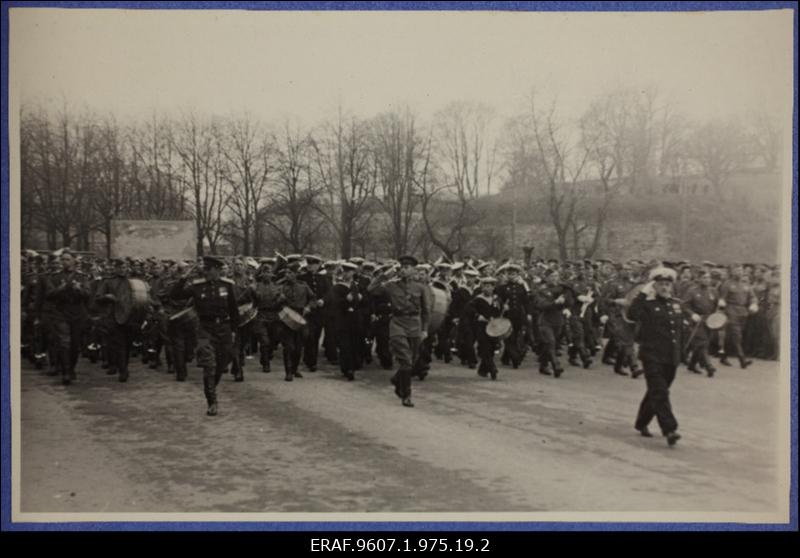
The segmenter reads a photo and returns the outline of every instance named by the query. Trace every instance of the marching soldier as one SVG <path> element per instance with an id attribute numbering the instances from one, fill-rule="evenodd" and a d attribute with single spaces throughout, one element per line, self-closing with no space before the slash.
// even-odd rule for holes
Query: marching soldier
<path id="1" fill-rule="evenodd" d="M 338 345 L 339 363 L 342 374 L 350 381 L 354 380 L 354 373 L 356 369 L 356 358 L 358 350 L 358 325 L 355 316 L 364 297 L 354 276 L 359 267 L 349 262 L 344 262 L 341 267 L 341 274 L 330 290 L 328 299 Z"/>
<path id="2" fill-rule="evenodd" d="M 480 359 L 477 374 L 483 377 L 490 376 L 492 380 L 496 380 L 498 373 L 494 358 L 497 341 L 489 336 L 486 331 L 486 326 L 490 320 L 500 316 L 501 312 L 499 298 L 494 292 L 497 281 L 494 277 L 483 277 L 481 281 L 480 293 L 474 297 L 470 304 L 473 310 L 473 328 L 478 346 L 478 355 Z"/>
<path id="3" fill-rule="evenodd" d="M 390 322 L 390 343 L 395 360 L 399 363 L 399 369 L 392 379 L 395 389 L 395 393 L 402 401 L 403 406 L 413 407 L 411 384 L 412 369 L 417 359 L 420 342 L 427 338 L 430 302 L 427 289 L 414 279 L 416 272 L 417 260 L 412 256 L 404 256 L 399 259 L 400 266 L 400 278 L 389 282 L 386 273 L 373 278 L 368 290 L 371 294 L 386 293 L 391 301 L 393 315 Z"/>
<path id="4" fill-rule="evenodd" d="M 687 290 L 684 295 L 683 302 L 688 309 L 702 318 L 702 323 L 697 324 L 690 345 L 691 356 L 688 365 L 688 370 L 698 374 L 702 373 L 697 369 L 698 365 L 706 369 L 708 377 L 713 377 L 716 370 L 709 360 L 708 353 L 708 348 L 710 336 L 710 331 L 704 320 L 717 309 L 719 296 L 711 284 L 711 277 L 710 272 L 704 270 L 699 272 L 697 284 L 692 288 Z"/>
<path id="5" fill-rule="evenodd" d="M 320 340 L 324 324 L 324 301 L 331 287 L 331 278 L 326 275 L 319 273 L 321 258 L 314 255 L 305 256 L 306 264 L 306 271 L 298 276 L 298 280 L 308 285 L 313 293 L 317 303 L 305 317 L 307 322 L 307 335 L 305 339 L 303 351 L 303 360 L 309 372 L 315 372 L 317 368 Z"/>
<path id="6" fill-rule="evenodd" d="M 281 324 L 278 314 L 282 307 L 282 287 L 274 283 L 271 267 L 263 266 L 257 276 L 254 297 L 258 310 L 254 331 L 259 343 L 260 361 L 262 372 L 267 373 L 271 372 L 271 362 L 273 351 L 281 335 Z"/>
<path id="7" fill-rule="evenodd" d="M 512 333 L 506 344 L 509 360 L 514 369 L 518 368 L 524 358 L 527 318 L 530 313 L 528 295 L 528 290 L 520 276 L 521 268 L 515 264 L 507 264 L 508 282 L 497 287 L 497 293 L 501 304 L 505 311 L 505 315 L 512 323 Z"/>
<path id="8" fill-rule="evenodd" d="M 197 335 L 197 362 L 203 369 L 204 391 L 208 406 L 207 415 L 214 416 L 218 413 L 216 388 L 232 357 L 233 347 L 233 330 L 239 322 L 239 312 L 236 304 L 233 281 L 220 275 L 224 263 L 221 259 L 206 255 L 203 259 L 205 277 L 187 283 L 188 270 L 171 290 L 170 296 L 179 299 L 191 298 L 195 309 L 199 317 L 199 325 Z"/>
<path id="9" fill-rule="evenodd" d="M 52 342 L 55 350 L 57 371 L 61 374 L 63 384 L 68 385 L 77 378 L 75 369 L 81 350 L 88 313 L 86 307 L 90 294 L 82 276 L 75 269 L 75 259 L 70 249 L 63 249 L 60 256 L 61 270 L 48 277 L 40 292 L 40 301 L 37 305 L 39 317 L 43 315 L 43 304 L 46 300 L 51 303 L 51 330 L 53 334 Z"/>
<path id="10" fill-rule="evenodd" d="M 749 314 L 755 314 L 758 310 L 756 298 L 751 287 L 742 281 L 743 267 L 737 264 L 732 267 L 730 279 L 722 284 L 719 291 L 719 307 L 725 310 L 728 319 L 725 330 L 724 340 L 719 341 L 721 354 L 720 363 L 727 366 L 731 366 L 726 354 L 726 343 L 734 348 L 742 369 L 752 364 L 752 360 L 746 359 L 742 344 L 742 335 L 745 323 Z"/>
<path id="11" fill-rule="evenodd" d="M 371 321 L 372 331 L 372 335 L 375 341 L 375 350 L 382 368 L 386 370 L 391 370 L 394 365 L 393 359 L 390 347 L 389 325 L 392 317 L 392 309 L 390 297 L 387 292 L 382 292 L 372 295 L 367 295 L 370 299 L 372 310 Z M 388 267 L 382 267 L 379 273 L 393 266 L 389 263 Z"/>
<path id="12" fill-rule="evenodd" d="M 296 261 L 289 264 L 285 270 L 285 279 L 282 289 L 282 301 L 290 308 L 299 314 L 306 315 L 319 304 L 314 292 L 304 283 L 297 280 L 300 264 Z M 280 337 L 283 348 L 285 375 L 285 381 L 291 381 L 295 378 L 302 378 L 302 374 L 298 370 L 299 363 L 303 346 L 303 341 L 305 333 L 305 326 L 296 331 L 285 324 L 280 323 Z"/>
<path id="13" fill-rule="evenodd" d="M 559 272 L 550 267 L 544 272 L 546 283 L 537 290 L 534 297 L 534 303 L 539 313 L 538 322 L 540 341 L 540 360 L 539 373 L 546 375 L 550 375 L 547 365 L 552 364 L 553 374 L 557 379 L 563 373 L 563 369 L 556 355 L 558 339 L 564 326 L 564 319 L 570 317 L 570 309 L 574 304 L 571 292 L 559 283 Z"/>
<path id="14" fill-rule="evenodd" d="M 639 357 L 642 361 L 647 385 L 647 391 L 640 405 L 635 426 L 642 436 L 653 437 L 647 426 L 655 416 L 660 428 L 671 448 L 682 437 L 677 433 L 678 423 L 673 413 L 669 397 L 669 389 L 675 377 L 677 367 L 682 359 L 684 339 L 684 311 L 678 299 L 672 297 L 672 289 L 677 274 L 671 269 L 660 267 L 652 270 L 649 275 L 650 282 L 636 297 L 629 308 L 628 316 L 640 325 L 639 335 L 640 347 Z M 696 323 L 702 318 L 697 314 L 692 314 L 690 319 Z"/>

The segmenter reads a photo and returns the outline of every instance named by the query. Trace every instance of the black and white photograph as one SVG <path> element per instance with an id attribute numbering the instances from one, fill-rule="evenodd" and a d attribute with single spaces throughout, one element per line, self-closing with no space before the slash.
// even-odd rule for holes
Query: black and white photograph
<path id="1" fill-rule="evenodd" d="M 8 17 L 9 259 L 10 426 L 11 522 L 32 525 L 113 522 L 451 522 L 553 525 L 557 523 L 797 525 L 791 503 L 793 387 L 791 311 L 795 10 L 582 12 L 482 11 L 195 9 L 10 8 Z"/>

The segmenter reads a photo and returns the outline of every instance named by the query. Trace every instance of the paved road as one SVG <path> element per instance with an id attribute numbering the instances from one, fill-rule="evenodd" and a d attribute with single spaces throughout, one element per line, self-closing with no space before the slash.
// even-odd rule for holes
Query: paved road
<path id="1" fill-rule="evenodd" d="M 759 361 L 749 369 L 724 368 L 712 379 L 681 370 L 671 392 L 683 439 L 671 450 L 662 438 L 644 439 L 631 426 L 645 386 L 644 381 L 617 376 L 606 365 L 589 370 L 571 368 L 558 380 L 538 374 L 530 355 L 521 369 L 502 368 L 496 383 L 460 366 L 437 364 L 425 382 L 414 382 L 415 409 L 402 408 L 389 383 L 391 372 L 373 369 L 360 372 L 355 382 L 346 382 L 332 366 L 287 384 L 277 361 L 272 374 L 262 374 L 250 360 L 245 383 L 236 383 L 227 374 L 219 386 L 220 416 L 207 418 L 199 369 L 191 368 L 189 382 L 178 383 L 164 372 L 133 365 L 129 382 L 122 385 L 95 365 L 80 364 L 78 383 L 65 387 L 36 369 L 22 369 L 22 512 L 374 512 L 557 511 L 773 511 L 777 500 L 778 365 Z"/>

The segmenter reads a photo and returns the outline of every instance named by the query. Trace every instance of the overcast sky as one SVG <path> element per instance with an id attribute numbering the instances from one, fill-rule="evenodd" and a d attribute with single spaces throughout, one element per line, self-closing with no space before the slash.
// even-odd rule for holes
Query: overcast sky
<path id="1" fill-rule="evenodd" d="M 618 86 L 655 86 L 693 118 L 720 116 L 764 107 L 773 111 L 791 100 L 792 12 L 715 12 L 690 14 L 502 13 L 375 13 L 200 11 L 154 11 L 11 9 L 11 89 L 24 100 L 51 99 L 134 117 L 156 109 L 169 112 L 190 108 L 219 115 L 247 110 L 270 121 L 293 115 L 309 125 L 334 114 L 337 104 L 366 117 L 406 103 L 425 119 L 452 100 L 476 100 L 491 104 L 503 115 L 515 113 L 531 88 L 557 94 L 564 114 L 577 117 L 594 97 Z"/>

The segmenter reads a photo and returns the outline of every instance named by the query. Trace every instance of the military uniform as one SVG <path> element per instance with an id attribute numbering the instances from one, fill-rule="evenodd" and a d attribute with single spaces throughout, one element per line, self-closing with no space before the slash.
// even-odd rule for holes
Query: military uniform
<path id="1" fill-rule="evenodd" d="M 283 347 L 283 353 L 285 373 L 285 379 L 290 382 L 295 377 L 301 378 L 302 374 L 298 370 L 300 360 L 307 328 L 305 326 L 297 330 L 293 329 L 281 322 L 279 326 L 281 343 Z M 305 314 L 310 304 L 315 301 L 314 294 L 306 284 L 299 281 L 287 282 L 282 285 L 282 296 L 286 305 L 299 314 Z"/>
<path id="2" fill-rule="evenodd" d="M 731 279 L 722 285 L 719 292 L 720 297 L 725 303 L 725 312 L 728 319 L 725 330 L 725 341 L 721 349 L 723 353 L 720 361 L 724 364 L 729 364 L 725 355 L 729 346 L 734 350 L 742 368 L 746 368 L 750 363 L 745 357 L 742 342 L 742 335 L 749 312 L 748 307 L 757 302 L 751 287 L 743 284 L 740 280 Z"/>
<path id="3" fill-rule="evenodd" d="M 496 292 L 502 306 L 508 305 L 508 309 L 503 315 L 512 322 L 512 333 L 506 342 L 507 357 L 514 368 L 518 368 L 524 358 L 526 333 L 527 317 L 530 313 L 528 289 L 520 282 L 509 282 L 503 285 L 498 286 Z"/>
<path id="4" fill-rule="evenodd" d="M 255 289 L 254 296 L 258 311 L 254 328 L 254 333 L 259 342 L 260 362 L 263 372 L 267 373 L 271 371 L 271 360 L 274 348 L 279 341 L 281 332 L 281 324 L 278 314 L 282 307 L 282 288 L 270 280 L 266 280 L 262 277 L 258 281 Z"/>
<path id="5" fill-rule="evenodd" d="M 110 305 L 110 310 L 104 314 L 104 319 L 110 365 L 109 374 L 118 373 L 119 382 L 126 382 L 129 375 L 129 361 L 131 353 L 131 340 L 135 337 L 139 328 L 131 324 L 120 324 L 115 321 L 113 309 L 116 301 Z M 127 282 L 128 278 L 123 275 L 116 275 L 105 280 L 96 294 L 100 300 L 107 296 L 115 297 L 120 290 L 121 284 Z"/>
<path id="6" fill-rule="evenodd" d="M 198 365 L 203 368 L 204 391 L 209 407 L 208 415 L 216 414 L 217 395 L 216 387 L 232 358 L 233 348 L 233 330 L 239 322 L 239 313 L 235 298 L 233 281 L 225 278 L 213 279 L 201 278 L 189 282 L 185 279 L 179 280 L 169 293 L 172 298 L 192 298 L 194 307 L 198 315 L 197 347 L 196 352 Z"/>
<path id="7" fill-rule="evenodd" d="M 317 369 L 318 360 L 319 346 L 325 320 L 325 309 L 323 304 L 322 308 L 312 308 L 305 317 L 307 322 L 307 330 L 303 350 L 303 362 L 311 372 Z M 306 284 L 311 290 L 316 300 L 324 300 L 328 293 L 331 287 L 330 278 L 326 275 L 319 273 L 312 273 L 308 271 L 298 276 L 298 281 Z"/>
<path id="8" fill-rule="evenodd" d="M 389 298 L 392 308 L 392 317 L 389 324 L 390 346 L 395 359 L 400 367 L 392 379 L 396 395 L 407 403 L 411 395 L 411 379 L 413 367 L 417 359 L 422 332 L 428 329 L 430 303 L 428 291 L 424 285 L 416 281 L 403 279 L 385 282 L 374 279 L 368 288 L 371 294 L 385 294 Z"/>
<path id="9" fill-rule="evenodd" d="M 554 376 L 558 377 L 564 372 L 558 360 L 556 354 L 558 340 L 565 325 L 564 310 L 570 308 L 573 304 L 572 292 L 562 285 L 552 285 L 544 284 L 535 292 L 534 303 L 539 313 L 538 318 L 538 326 L 540 338 L 540 373 L 548 374 L 548 364 L 552 364 Z"/>
<path id="10" fill-rule="evenodd" d="M 338 346 L 339 364 L 342 374 L 349 380 L 353 380 L 356 369 L 359 339 L 359 330 L 356 316 L 364 296 L 360 291 L 358 284 L 355 280 L 351 282 L 337 281 L 329 291 L 327 301 L 329 305 L 332 318 L 331 325 L 335 333 Z"/>
<path id="11" fill-rule="evenodd" d="M 498 372 L 494 359 L 494 353 L 498 344 L 496 339 L 490 337 L 486 332 L 486 326 L 491 319 L 500 316 L 501 312 L 499 301 L 496 296 L 487 296 L 482 293 L 477 295 L 471 302 L 471 306 L 473 310 L 473 330 L 477 339 L 479 363 L 478 368 L 478 374 L 484 377 L 489 376 L 494 380 L 497 378 Z"/>
<path id="12" fill-rule="evenodd" d="M 688 348 L 691 352 L 688 366 L 689 370 L 698 373 L 697 364 L 706 369 L 709 376 L 713 376 L 716 370 L 710 362 L 708 355 L 708 348 L 711 335 L 711 331 L 705 323 L 705 319 L 716 310 L 719 298 L 715 289 L 711 286 L 706 286 L 699 284 L 684 292 L 683 303 L 688 310 L 700 316 L 704 320 L 695 327 L 692 339 Z"/>
<path id="13" fill-rule="evenodd" d="M 655 417 L 664 436 L 674 435 L 678 427 L 678 423 L 672 411 L 669 395 L 669 389 L 675 377 L 677 367 L 681 361 L 684 345 L 685 325 L 684 312 L 679 299 L 654 296 L 650 298 L 644 293 L 639 293 L 629 308 L 628 316 L 640 325 L 638 336 L 640 344 L 639 357 L 642 362 L 647 385 L 647 391 L 640 405 L 635 425 L 636 429 L 645 433 L 650 422 Z"/>
<path id="14" fill-rule="evenodd" d="M 75 271 L 70 272 L 60 271 L 47 277 L 40 291 L 40 316 L 42 304 L 45 300 L 52 303 L 50 316 L 52 339 L 58 370 L 61 374 L 63 383 L 68 384 L 76 378 L 75 368 L 81 351 L 88 317 L 87 306 L 90 294 L 83 275 Z"/>

